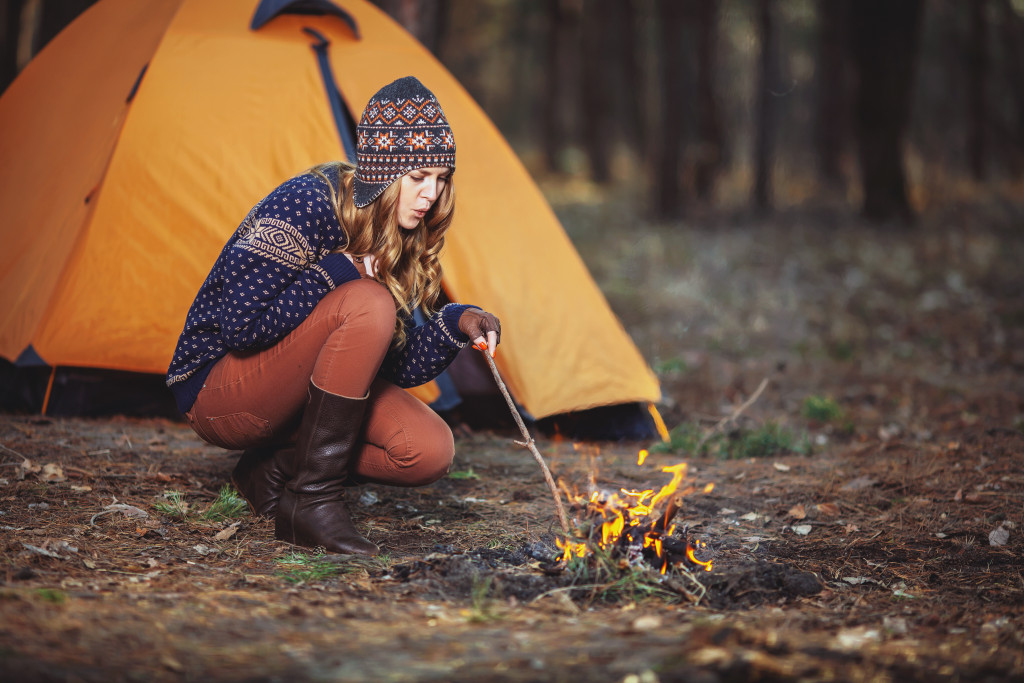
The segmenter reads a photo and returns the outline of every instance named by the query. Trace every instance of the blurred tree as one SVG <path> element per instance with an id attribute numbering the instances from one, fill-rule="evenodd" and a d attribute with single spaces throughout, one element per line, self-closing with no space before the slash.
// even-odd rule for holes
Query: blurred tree
<path id="1" fill-rule="evenodd" d="M 988 4 L 986 0 L 974 0 L 969 3 L 970 17 L 970 34 L 967 59 L 969 92 L 967 97 L 968 117 L 967 148 L 971 174 L 976 181 L 984 181 L 986 174 L 986 144 L 985 133 L 989 119 L 987 102 L 988 92 L 989 60 L 989 43 L 987 11 Z"/>
<path id="2" fill-rule="evenodd" d="M 542 139 L 545 164 L 548 170 L 562 171 L 562 153 L 568 143 L 568 130 L 563 118 L 568 103 L 565 97 L 570 85 L 576 80 L 572 75 L 573 71 L 572 47 L 576 43 L 577 29 L 580 19 L 579 7 L 576 0 L 547 0 L 547 42 L 546 67 L 544 73 L 545 85 L 542 98 Z"/>
<path id="3" fill-rule="evenodd" d="M 909 205 L 902 154 L 902 148 L 909 119 L 915 60 L 923 13 L 923 0 L 859 0 L 852 4 L 850 21 L 852 50 L 857 76 L 856 119 L 861 179 L 864 196 L 862 211 L 866 218 L 876 221 L 898 219 L 908 223 L 913 220 L 913 213 Z"/>
<path id="4" fill-rule="evenodd" d="M 677 0 L 659 0 L 657 6 L 658 50 L 659 48 L 661 112 L 658 136 L 660 143 L 655 150 L 653 181 L 655 202 L 655 212 L 658 217 L 668 219 L 680 217 L 683 210 L 683 196 L 680 183 L 682 146 L 684 129 L 685 103 L 683 82 L 685 75 L 684 63 L 685 55 L 681 38 L 684 29 L 686 16 L 686 6 Z"/>
<path id="5" fill-rule="evenodd" d="M 580 122 L 593 180 L 603 184 L 610 180 L 610 150 L 613 132 L 612 122 L 614 103 L 613 98 L 628 96 L 626 89 L 618 87 L 611 75 L 614 56 L 611 45 L 616 45 L 613 6 L 619 0 L 584 0 L 581 25 L 582 37 L 582 102 Z"/>
<path id="6" fill-rule="evenodd" d="M 373 0 L 376 4 L 400 24 L 433 54 L 439 57 L 446 31 L 450 0 L 433 0 L 426 2 L 419 0 Z"/>
<path id="7" fill-rule="evenodd" d="M 624 86 L 620 93 L 622 100 L 624 115 L 623 125 L 626 131 L 625 140 L 632 146 L 637 157 L 645 162 L 648 156 L 647 145 L 647 119 L 645 115 L 647 98 L 643 65 L 643 55 L 638 46 L 637 35 L 639 31 L 639 24 L 636 0 L 618 0 L 610 4 L 615 15 L 610 20 L 619 37 L 615 44 L 617 48 L 616 59 L 621 68 L 621 79 Z"/>
<path id="8" fill-rule="evenodd" d="M 756 209 L 764 211 L 771 209 L 772 169 L 774 162 L 774 144 L 776 109 L 773 92 L 777 82 L 776 32 L 773 17 L 773 0 L 758 0 L 757 5 L 760 46 L 759 70 L 757 84 L 757 103 L 755 145 L 755 177 L 753 202 Z"/>
<path id="9" fill-rule="evenodd" d="M 1015 10 L 1012 0 L 996 0 L 996 9 L 998 40 L 994 43 L 999 47 L 1003 71 L 1004 87 L 999 90 L 1010 96 L 1001 101 L 1000 115 L 995 121 L 994 137 L 1007 142 L 994 148 L 992 152 L 999 152 L 1010 172 L 1017 177 L 1024 172 L 1024 86 L 1024 38 L 1024 18 Z"/>
<path id="10" fill-rule="evenodd" d="M 849 7 L 849 0 L 818 0 L 816 7 L 818 23 L 816 80 L 817 98 L 814 139 L 819 172 L 825 185 L 845 194 L 845 182 L 842 170 L 842 159 L 848 137 L 848 112 L 851 102 L 848 94 L 849 82 L 847 75 L 847 26 Z"/>
<path id="11" fill-rule="evenodd" d="M 716 75 L 716 65 L 718 4 L 717 0 L 690 0 L 692 17 L 697 29 L 696 56 L 696 111 L 698 140 L 696 152 L 693 156 L 693 179 L 696 198 L 707 203 L 713 198 L 715 184 L 722 157 L 723 133 L 715 89 Z"/>

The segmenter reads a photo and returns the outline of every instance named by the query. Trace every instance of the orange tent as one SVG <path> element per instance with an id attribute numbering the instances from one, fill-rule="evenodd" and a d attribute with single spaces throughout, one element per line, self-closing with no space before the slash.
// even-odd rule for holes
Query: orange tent
<path id="1" fill-rule="evenodd" d="M 345 157 L 342 129 L 381 85 L 412 73 L 437 94 L 457 136 L 458 158 L 456 218 L 443 257 L 446 290 L 453 301 L 473 302 L 499 314 L 505 331 L 498 365 L 517 401 L 536 418 L 597 406 L 659 400 L 659 383 L 612 312 L 540 192 L 494 126 L 445 68 L 391 19 L 365 0 L 284 2 L 268 0 L 101 0 L 56 37 L 24 70 L 0 99 L 0 203 L 4 208 L 0 262 L 0 355 L 13 362 L 31 348 L 48 364 L 164 374 L 189 305 L 222 246 L 250 207 L 281 181 L 317 163 Z M 270 13 L 260 28 L 249 28 L 255 15 L 287 5 L 337 8 L 328 14 Z"/>

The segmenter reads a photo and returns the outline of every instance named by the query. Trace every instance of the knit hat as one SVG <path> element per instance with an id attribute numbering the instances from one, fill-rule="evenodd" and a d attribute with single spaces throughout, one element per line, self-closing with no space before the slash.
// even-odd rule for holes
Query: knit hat
<path id="1" fill-rule="evenodd" d="M 374 201 L 393 181 L 412 170 L 425 167 L 449 167 L 455 169 L 455 146 L 453 133 L 436 97 L 414 77 L 408 76 L 397 80 L 381 88 L 368 102 L 357 127 L 357 165 L 354 182 L 354 202 L 357 207 L 363 207 Z"/>

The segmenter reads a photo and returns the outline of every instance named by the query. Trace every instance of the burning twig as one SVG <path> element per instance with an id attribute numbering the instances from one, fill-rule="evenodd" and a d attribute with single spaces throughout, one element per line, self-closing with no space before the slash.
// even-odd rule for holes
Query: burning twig
<path id="1" fill-rule="evenodd" d="M 567 537 L 571 533 L 568 521 L 556 484 L 546 463 L 536 447 L 534 442 L 507 389 L 490 354 L 484 349 L 482 354 L 487 361 L 496 382 L 507 403 L 514 418 L 523 436 L 525 441 L 513 441 L 518 445 L 525 447 L 529 450 L 541 468 L 554 500 L 560 524 Z"/>
<path id="2" fill-rule="evenodd" d="M 740 415 L 756 401 L 767 386 L 769 382 L 769 378 L 765 377 L 752 395 L 748 399 L 729 415 L 718 422 L 703 436 L 693 451 L 699 453 L 708 440 L 716 433 L 722 429 L 725 425 L 736 420 Z"/>

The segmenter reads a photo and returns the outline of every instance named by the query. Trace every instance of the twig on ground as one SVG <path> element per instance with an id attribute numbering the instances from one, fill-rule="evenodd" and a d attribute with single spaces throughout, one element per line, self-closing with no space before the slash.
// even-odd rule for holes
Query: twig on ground
<path id="1" fill-rule="evenodd" d="M 560 524 L 564 533 L 569 536 L 570 529 L 567 517 L 556 484 L 546 463 L 536 447 L 534 442 L 507 389 L 490 354 L 486 350 L 481 353 L 487 361 L 496 382 L 508 405 L 525 441 L 513 441 L 518 445 L 527 447 L 541 468 L 554 500 Z"/>
<path id="2" fill-rule="evenodd" d="M 716 433 L 722 429 L 725 425 L 736 420 L 740 415 L 756 401 L 767 386 L 769 382 L 769 378 L 765 377 L 752 395 L 748 399 L 729 415 L 718 422 L 709 430 L 704 435 L 693 451 L 698 454 L 708 440 Z"/>

